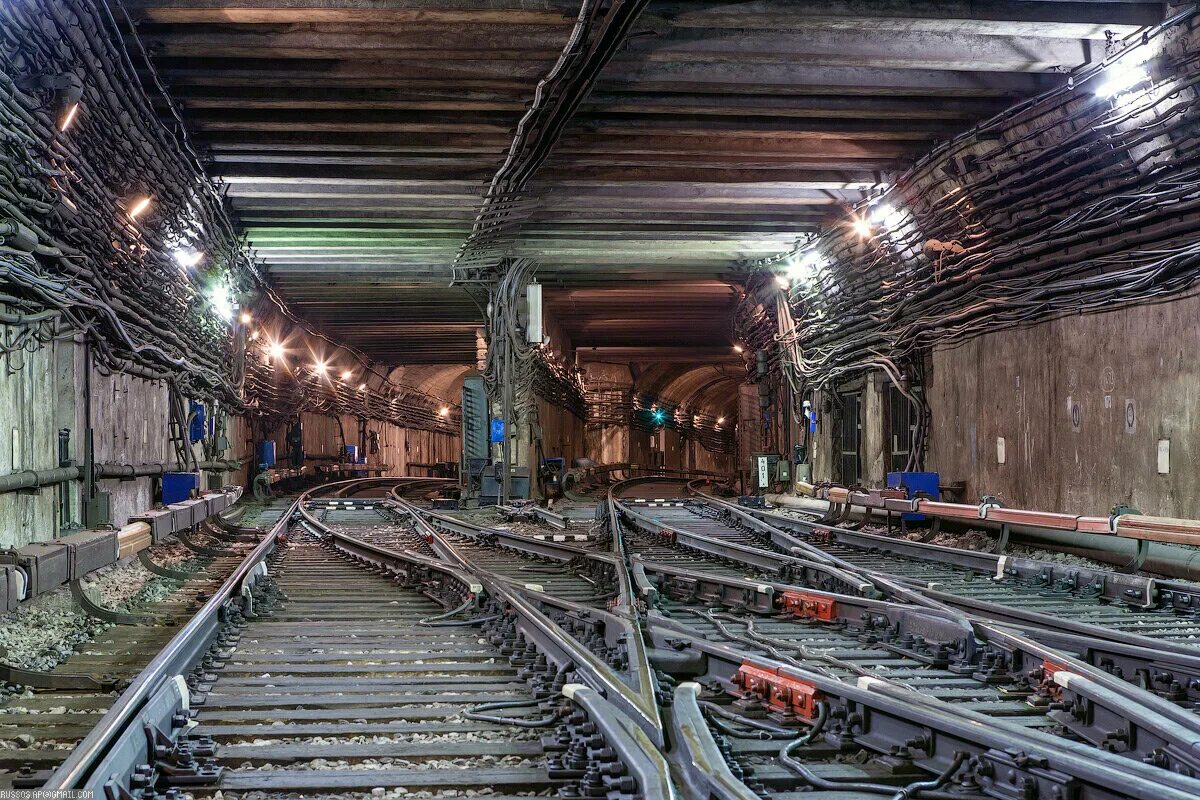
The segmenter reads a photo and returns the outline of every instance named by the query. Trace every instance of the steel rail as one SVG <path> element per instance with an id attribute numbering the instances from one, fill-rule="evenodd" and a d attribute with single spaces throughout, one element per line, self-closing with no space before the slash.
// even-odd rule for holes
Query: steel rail
<path id="1" fill-rule="evenodd" d="M 936 775 L 946 770 L 961 751 L 975 759 L 977 776 L 983 778 L 981 788 L 992 797 L 1040 797 L 1069 796 L 1081 800 L 1193 800 L 1200 791 L 1200 780 L 1035 730 L 996 726 L 992 717 L 922 698 L 916 693 L 871 677 L 848 682 L 756 655 L 751 664 L 785 681 L 809 687 L 830 708 L 830 734 L 844 744 L 854 744 L 883 755 L 892 751 L 897 742 L 906 742 L 914 764 Z M 705 678 L 733 689 L 733 678 L 746 662 L 745 653 L 733 647 L 652 623 L 649 629 L 655 642 L 701 655 Z M 1017 796 L 1010 793 L 1013 787 L 1021 787 Z"/>
<path id="2" fill-rule="evenodd" d="M 1174 686 L 1192 701 L 1200 700 L 1200 649 L 1171 639 L 1156 638 L 1133 632 L 1120 631 L 1043 612 L 1016 608 L 999 602 L 979 600 L 942 591 L 935 585 L 903 585 L 875 571 L 866 570 L 840 558 L 839 562 L 872 578 L 878 586 L 890 583 L 892 596 L 932 607 L 960 610 L 976 620 L 1010 626 L 1052 646 L 1083 653 L 1091 664 L 1117 666 L 1130 682 L 1159 687 L 1169 693 Z M 1103 594 L 1114 602 L 1189 614 L 1200 605 L 1200 585 L 1175 580 L 1165 581 L 1094 568 L 977 552 L 871 534 L 785 516 L 758 509 L 736 509 L 726 501 L 701 493 L 706 502 L 752 516 L 763 522 L 795 530 L 821 532 L 850 545 L 974 569 L 984 574 L 1034 579 L 1050 570 L 1051 574 L 1072 574 L 1076 583 L 1101 586 Z"/>
<path id="3" fill-rule="evenodd" d="M 139 714 L 155 694 L 175 676 L 187 672 L 214 639 L 220 627 L 220 612 L 227 603 L 242 592 L 244 583 L 255 576 L 257 568 L 275 548 L 278 535 L 287 528 L 292 517 L 312 495 L 352 484 L 365 479 L 354 479 L 312 487 L 298 496 L 274 525 L 262 533 L 262 539 L 241 562 L 195 614 L 146 666 L 65 760 L 52 774 L 43 788 L 46 792 L 90 789 L 102 796 L 102 785 L 108 776 L 94 775 L 94 770 L 119 738 L 137 724 Z M 239 528 L 244 533 L 251 529 Z"/>
<path id="4" fill-rule="evenodd" d="M 1001 629 L 1037 642 L 1057 652 L 1080 655 L 1071 662 L 1087 666 L 1089 679 L 1122 697 L 1128 703 L 1144 706 L 1185 729 L 1195 729 L 1200 717 L 1147 690 L 1153 688 L 1166 694 L 1194 699 L 1200 695 L 1200 649 L 1175 642 L 1127 632 L 1115 632 L 1095 624 L 1065 619 L 1042 612 L 1013 608 L 1002 603 L 959 596 L 928 586 L 905 587 L 874 570 L 867 570 L 841 558 L 835 561 L 872 579 L 875 584 L 888 589 L 892 598 L 964 616 L 980 629 L 992 630 L 992 638 L 999 638 Z M 750 509 L 754 516 L 830 533 L 875 549 L 892 549 L 911 558 L 941 558 L 957 566 L 972 566 L 987 574 L 996 574 L 1002 566 L 1034 577 L 1048 567 L 1077 574 L 1086 583 L 1098 574 L 1114 600 L 1150 604 L 1157 590 L 1154 580 L 1094 569 L 992 555 L 883 537 L 790 518 Z M 705 501 L 742 515 L 744 511 L 725 501 L 698 492 Z M 1174 602 L 1191 607 L 1194 601 L 1181 598 L 1177 582 L 1171 582 L 1169 594 Z M 704 576 L 710 584 L 721 580 L 715 576 Z"/>
<path id="5" fill-rule="evenodd" d="M 120 736 L 138 722 L 138 716 L 146 703 L 164 683 L 187 671 L 214 639 L 220 626 L 219 615 L 223 606 L 240 592 L 243 583 L 273 550 L 279 533 L 286 529 L 290 518 L 300 502 L 299 497 L 271 528 L 264 532 L 262 540 L 241 562 L 201 608 L 148 664 L 67 758 L 52 774 L 42 789 L 49 792 L 91 790 L 102 796 L 101 785 L 108 777 L 91 774 L 93 770 Z"/>
<path id="6" fill-rule="evenodd" d="M 699 684 L 689 681 L 680 684 L 674 692 L 672 705 L 673 757 L 680 765 L 681 777 L 694 796 L 724 800 L 760 800 L 759 796 L 734 775 L 714 739 L 698 703 L 701 688 Z"/>
<path id="7" fill-rule="evenodd" d="M 1081 677 L 1074 685 L 1095 710 L 1103 709 L 1110 721 L 1137 726 L 1169 749 L 1173 763 L 1193 772 L 1200 764 L 1196 742 L 1200 741 L 1200 716 L 1129 682 L 1139 676 L 1162 675 L 1163 657 L 1152 648 L 1157 640 L 1146 640 L 1126 647 L 1119 653 L 1090 643 L 1099 639 L 1082 635 L 1097 626 L 1058 623 L 1078 635 L 1071 637 L 1046 637 L 1044 631 L 1024 625 L 1017 629 L 997 628 L 996 621 L 1009 621 L 1006 606 L 978 603 L 991 613 L 967 613 L 951 594 L 939 593 L 928 599 L 923 593 L 904 592 L 899 599 L 916 602 L 914 609 L 924 608 L 957 620 L 964 630 L 972 630 L 981 641 L 995 643 L 1014 657 L 1021 652 L 1032 665 L 1053 664 Z M 776 606 L 780 595 L 805 589 L 753 580 L 740 580 L 658 564 L 635 556 L 631 560 L 644 597 L 658 591 L 646 577 L 647 571 L 674 574 L 680 579 L 709 587 L 722 587 L 717 596 L 708 595 L 710 600 L 763 612 Z M 843 608 L 851 604 L 869 613 L 871 600 L 856 598 L 834 599 L 837 595 L 825 594 L 829 601 Z M 1174 667 L 1181 675 L 1194 676 L 1196 657 L 1184 655 Z M 878 574 L 841 559 L 833 560 L 884 585 Z M 705 498 L 735 514 L 735 518 L 744 523 L 750 521 L 730 504 Z M 1112 675 L 1113 665 L 1133 666 L 1125 672 L 1126 679 Z M 957 554 L 958 550 L 938 547 L 938 551 Z M 615 487 L 609 501 L 618 503 L 613 497 L 622 487 Z M 1069 654 L 1078 652 L 1084 656 L 1078 659 Z M 1129 591 L 1117 595 L 1128 598 Z"/>
<path id="8" fill-rule="evenodd" d="M 674 566 L 638 561 L 646 573 L 665 578 L 665 595 L 696 583 L 704 589 L 696 593 L 702 604 L 739 608 L 751 614 L 770 617 L 793 616 L 809 624 L 865 628 L 863 620 L 871 620 L 871 628 L 885 631 L 890 635 L 876 645 L 899 655 L 929 660 L 929 652 L 944 646 L 948 661 L 979 670 L 983 651 L 1004 656 L 1009 662 L 1004 671 L 1018 684 L 1026 680 L 1033 689 L 1035 672 L 1048 681 L 1063 672 L 1058 691 L 1063 701 L 1077 699 L 1090 705 L 1088 716 L 1063 724 L 1075 734 L 1099 746 L 1105 744 L 1111 731 L 1126 727 L 1138 730 L 1130 739 L 1129 753 L 1142 757 L 1169 757 L 1171 765 L 1200 774 L 1200 718 L 1193 711 L 1131 684 L 1075 655 L 1072 648 L 1053 648 L 1023 632 L 990 624 L 953 610 L 943 610 L 811 590 L 806 588 L 777 584 L 762 584 L 716 575 L 702 575 Z M 689 626 L 651 611 L 653 625 L 689 630 Z M 900 644 L 906 637 L 929 645 L 923 653 Z M 804 602 L 803 607 L 792 606 L 792 600 Z M 878 677 L 890 681 L 887 671 Z M 1004 717 L 999 717 L 996 724 L 1005 725 Z"/>
<path id="9" fill-rule="evenodd" d="M 481 586 L 489 595 L 505 602 L 516 611 L 531 632 L 531 639 L 559 651 L 562 658 L 574 664 L 582 677 L 629 721 L 620 727 L 626 731 L 621 737 L 627 744 L 643 739 L 651 743 L 650 752 L 656 753 L 665 743 L 647 661 L 646 672 L 635 671 L 630 674 L 639 684 L 634 687 L 616 677 L 613 670 L 571 637 L 530 602 L 535 599 L 564 604 L 576 611 L 594 613 L 620 625 L 631 655 L 630 664 L 638 663 L 633 654 L 640 651 L 644 655 L 639 632 L 628 628 L 628 621 L 620 617 L 538 593 L 517 588 L 510 580 L 476 568 L 422 518 L 422 509 L 399 501 L 445 561 L 437 562 L 410 551 L 398 552 L 331 529 L 301 509 L 308 522 L 338 546 L 347 547 L 376 559 L 417 563 L 454 574 L 474 587 Z M 628 754 L 628 765 L 639 770 L 656 759 L 647 760 L 644 747 Z M 644 774 L 651 786 L 670 787 L 670 783 L 659 778 L 651 779 L 654 774 L 665 774 L 665 761 L 658 770 Z M 642 733 L 640 737 L 631 732 L 634 726 Z"/>
<path id="10" fill-rule="evenodd" d="M 633 598 L 633 588 L 624 560 L 613 555 L 592 552 L 563 544 L 545 542 L 510 532 L 485 528 L 418 507 L 399 498 L 393 498 L 425 532 L 425 536 L 443 557 L 471 570 L 470 560 L 441 535 L 434 523 L 469 536 L 488 534 L 502 535 L 506 543 L 534 554 L 569 554 L 573 557 L 584 556 L 613 566 L 618 582 L 617 609 L 623 613 L 604 615 L 620 627 L 622 634 L 614 638 L 623 639 L 629 658 L 628 680 L 608 681 L 606 693 L 610 700 L 631 715 L 643 730 L 660 746 L 664 743 L 663 726 L 654 690 L 653 674 L 638 621 L 629 602 L 622 603 L 620 598 Z M 499 584 L 516 587 L 544 601 L 576 605 L 536 591 L 508 577 L 476 569 Z M 586 658 L 605 674 L 610 670 L 591 653 L 584 650 Z M 588 607 L 578 606 L 589 611 L 598 611 Z"/>
<path id="11" fill-rule="evenodd" d="M 615 484 L 608 497 L 614 511 L 624 515 L 641 530 L 650 535 L 660 535 L 667 531 L 675 543 L 713 556 L 735 560 L 764 571 L 779 574 L 788 567 L 824 575 L 830 580 L 840 582 L 856 593 L 870 596 L 879 594 L 875 581 L 869 578 L 860 570 L 845 562 L 840 562 L 815 548 L 805 545 L 803 550 L 805 557 L 756 549 L 698 534 L 684 528 L 659 521 L 616 496 L 618 491 L 636 482 L 646 481 L 651 479 L 634 479 Z"/>

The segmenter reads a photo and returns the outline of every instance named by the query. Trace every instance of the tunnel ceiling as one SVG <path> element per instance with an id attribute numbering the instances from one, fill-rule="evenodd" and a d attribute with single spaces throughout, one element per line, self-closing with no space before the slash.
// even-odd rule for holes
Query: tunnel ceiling
<path id="1" fill-rule="evenodd" d="M 797 236 L 842 216 L 844 208 L 932 146 L 1015 102 L 1065 81 L 1064 71 L 1103 57 L 1106 30 L 1120 36 L 1161 19 L 1163 4 L 1138 2 L 868 2 L 864 0 L 713 2 L 659 2 L 646 7 L 527 187 L 533 208 L 514 249 L 539 261 L 541 281 L 569 288 L 623 284 L 652 298 L 660 281 L 717 279 L 736 262 L 784 251 Z M 472 362 L 481 309 L 460 289 L 447 289 L 451 265 L 480 208 L 484 191 L 504 159 L 521 116 L 570 36 L 579 4 L 526 0 L 129 0 L 142 41 L 212 172 L 227 183 L 229 200 L 279 290 L 306 316 L 378 360 L 390 363 Z M 626 310 L 627 333 L 613 329 L 611 308 L 574 319 L 576 345 L 618 346 L 641 326 L 659 336 L 649 302 Z M 728 332 L 728 318 L 706 318 L 710 332 L 676 336 L 677 346 L 719 345 Z"/>

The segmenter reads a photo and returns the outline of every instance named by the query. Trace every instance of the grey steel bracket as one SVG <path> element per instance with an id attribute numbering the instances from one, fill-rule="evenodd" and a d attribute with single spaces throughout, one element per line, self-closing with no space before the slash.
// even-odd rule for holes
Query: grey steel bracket
<path id="1" fill-rule="evenodd" d="M 672 725 L 675 748 L 672 753 L 673 759 L 679 768 L 679 773 L 692 796 L 722 800 L 759 800 L 759 796 L 734 775 L 713 737 L 698 703 L 700 684 L 691 681 L 682 683 L 675 689 L 672 705 Z"/>
<path id="2" fill-rule="evenodd" d="M 182 677 L 177 675 L 165 680 L 147 701 L 136 719 L 107 744 L 104 757 L 81 788 L 93 797 L 117 798 L 134 796 L 138 790 L 152 788 L 157 778 L 156 771 L 152 764 L 156 759 L 151 737 L 147 736 L 146 727 L 153 726 L 158 732 L 169 731 L 164 736 L 170 741 L 176 741 L 184 729 L 191 696 Z"/>
<path id="3" fill-rule="evenodd" d="M 119 625 L 156 625 L 163 624 L 163 620 L 153 616 L 119 611 L 101 606 L 90 598 L 84 589 L 80 580 L 76 579 L 69 582 L 71 594 L 80 607 L 91 616 L 104 621 Z"/>
<path id="4" fill-rule="evenodd" d="M 584 709 L 603 737 L 606 744 L 616 752 L 621 762 L 637 782 L 640 797 L 646 800 L 674 800 L 675 794 L 671 781 L 669 767 L 657 744 L 651 740 L 643 730 L 610 702 L 604 699 L 595 689 L 579 684 L 568 684 L 562 688 L 563 695 Z"/>
<path id="5" fill-rule="evenodd" d="M 221 556 L 236 555 L 236 551 L 231 549 L 211 547 L 197 544 L 190 539 L 187 533 L 183 531 L 179 531 L 175 534 L 177 539 L 189 549 L 199 554 L 216 557 Z"/>
<path id="6" fill-rule="evenodd" d="M 186 580 L 194 577 L 197 573 L 175 570 L 159 565 L 152 561 L 146 549 L 138 550 L 138 559 L 142 566 L 148 571 L 157 576 L 179 580 Z M 197 570 L 197 572 L 203 572 L 203 570 Z"/>
<path id="7" fill-rule="evenodd" d="M 1003 554 L 1008 547 L 1010 539 L 1011 529 L 1009 523 L 1001 523 L 1000 533 L 990 552 L 997 554 Z"/>
<path id="8" fill-rule="evenodd" d="M 112 691 L 121 680 L 114 674 L 52 673 L 25 669 L 5 663 L 0 663 L 0 681 L 17 684 L 36 689 L 79 691 Z"/>

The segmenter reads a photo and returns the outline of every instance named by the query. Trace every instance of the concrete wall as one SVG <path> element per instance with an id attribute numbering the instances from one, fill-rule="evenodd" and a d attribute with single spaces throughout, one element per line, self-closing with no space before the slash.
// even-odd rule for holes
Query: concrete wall
<path id="1" fill-rule="evenodd" d="M 379 432 L 379 452 L 375 454 L 365 451 L 368 463 L 373 465 L 386 464 L 389 468 L 382 474 L 386 476 L 425 475 L 428 471 L 415 465 L 430 464 L 443 461 L 457 462 L 459 458 L 459 439 L 457 435 L 409 429 L 387 423 L 369 420 L 366 430 Z M 303 412 L 301 416 L 303 427 L 303 441 L 306 455 L 317 458 L 309 463 L 321 463 L 320 457 L 333 457 L 340 454 L 344 443 L 354 445 L 360 444 L 359 420 L 351 415 L 341 415 L 341 428 L 336 417 Z M 277 457 L 282 465 L 287 459 L 286 425 L 272 432 L 271 438 L 276 442 Z"/>
<path id="2" fill-rule="evenodd" d="M 74 377 L 72 359 L 74 344 L 55 342 L 32 353 L 23 352 L 6 358 L 0 357 L 0 475 L 30 469 L 45 469 L 57 466 L 57 443 L 56 432 L 59 427 L 75 427 L 75 410 L 73 404 L 60 404 L 59 386 L 65 382 L 58 377 L 59 366 L 64 367 L 69 379 Z M 0 547 L 26 544 L 31 541 L 52 538 L 59 528 L 58 493 L 51 488 L 36 492 L 0 494 Z M 0 325 L 0 336 L 8 337 L 12 331 Z"/>
<path id="3" fill-rule="evenodd" d="M 1149 514 L 1200 517 L 1200 477 L 1192 460 L 1200 450 L 1197 405 L 1200 400 L 1200 357 L 1197 353 L 1200 298 L 1193 296 L 1162 304 L 1138 306 L 1099 314 L 1067 317 L 1024 329 L 993 333 L 953 349 L 934 352 L 929 397 L 934 421 L 928 465 L 942 472 L 945 479 L 967 481 L 967 498 L 996 493 L 1010 504 L 1062 510 L 1073 513 L 1105 514 L 1116 503 L 1130 504 Z M 1168 442 L 1167 474 L 1159 473 L 1159 445 Z M 999 463 L 997 438 L 1004 438 L 1004 463 Z M 1132 408 L 1132 425 L 1126 425 L 1127 404 Z"/>
<path id="4" fill-rule="evenodd" d="M 58 467 L 58 430 L 69 429 L 72 459 L 83 464 L 86 453 L 84 438 L 89 413 L 84 391 L 90 385 L 90 413 L 96 462 L 130 464 L 163 463 L 172 452 L 168 438 L 166 385 L 124 375 L 104 375 L 93 369 L 88 377 L 83 346 L 57 340 L 31 353 L 0 361 L 0 474 Z M 32 492 L 0 494 L 0 547 L 15 546 L 56 537 L 64 527 L 80 524 L 83 516 L 78 482 L 67 485 L 68 499 L 63 514 L 58 487 L 44 487 Z M 153 480 L 143 478 L 131 481 L 101 480 L 98 489 L 111 494 L 112 524 L 123 525 L 130 516 L 152 507 Z"/>
<path id="5" fill-rule="evenodd" d="M 27 470 L 44 470 L 58 466 L 57 430 L 70 429 L 71 454 L 76 463 L 84 463 L 86 453 L 84 436 L 90 411 L 96 462 L 137 465 L 174 462 L 175 452 L 169 440 L 167 385 L 122 374 L 104 375 L 93 369 L 88 376 L 84 346 L 68 342 L 53 342 L 32 352 L 0 361 L 0 475 Z M 62 513 L 59 487 L 44 487 L 32 492 L 0 494 L 0 549 L 57 537 L 65 527 L 80 524 L 83 514 L 79 481 L 64 485 L 69 497 Z M 368 422 L 368 429 L 380 431 L 380 453 L 367 456 L 371 464 L 388 463 L 388 475 L 426 474 L 410 465 L 458 460 L 458 435 L 409 430 L 390 424 Z M 128 481 L 109 479 L 98 481 L 98 489 L 111 494 L 111 523 L 120 527 L 133 515 L 154 507 L 156 480 L 147 477 Z M 343 442 L 335 418 L 305 413 L 305 443 L 308 453 L 337 455 Z M 255 450 L 248 423 L 236 417 L 229 421 L 227 458 L 251 460 Z M 359 442 L 358 420 L 348 415 L 342 419 L 347 442 Z M 224 476 L 226 483 L 246 483 L 246 469 Z M 275 432 L 282 458 L 284 430 Z"/>

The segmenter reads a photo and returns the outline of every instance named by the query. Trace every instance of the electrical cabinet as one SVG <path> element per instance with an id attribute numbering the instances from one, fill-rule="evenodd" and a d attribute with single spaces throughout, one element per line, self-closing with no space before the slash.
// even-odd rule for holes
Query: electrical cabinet
<path id="1" fill-rule="evenodd" d="M 25 575 L 28 588 L 26 596 L 32 598 L 53 590 L 68 582 L 70 573 L 69 552 L 65 545 L 55 542 L 32 543 L 0 554 L 0 563 L 10 564 L 19 568 Z"/>
<path id="2" fill-rule="evenodd" d="M 70 579 L 76 580 L 99 568 L 115 563 L 119 556 L 119 543 L 117 531 L 100 531 L 86 530 L 57 540 L 68 548 L 68 571 Z"/>
<path id="3" fill-rule="evenodd" d="M 258 447 L 258 466 L 264 469 L 269 468 L 274 466 L 276 462 L 276 443 L 272 440 L 264 440 L 259 442 Z"/>
<path id="4" fill-rule="evenodd" d="M 169 505 L 180 503 L 190 498 L 199 487 L 199 474 L 195 472 L 169 472 L 162 475 L 162 504 Z"/>
<path id="5" fill-rule="evenodd" d="M 887 472 L 887 487 L 893 489 L 903 489 L 909 498 L 920 496 L 928 498 L 935 501 L 940 500 L 940 487 L 939 472 Z M 924 515 L 910 512 L 904 514 L 902 518 L 905 522 L 921 521 L 925 519 Z"/>

